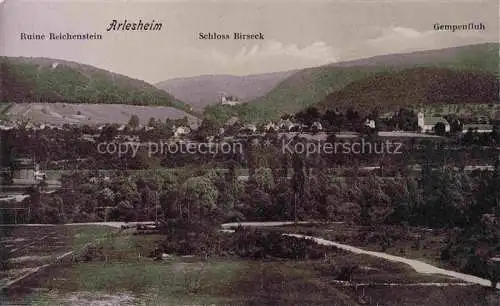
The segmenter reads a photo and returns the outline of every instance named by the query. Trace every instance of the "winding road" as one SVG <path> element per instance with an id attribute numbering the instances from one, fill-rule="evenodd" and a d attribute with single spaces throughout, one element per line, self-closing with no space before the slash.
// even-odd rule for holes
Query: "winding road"
<path id="1" fill-rule="evenodd" d="M 283 234 L 285 235 L 294 237 L 310 239 L 320 245 L 331 246 L 357 254 L 364 254 L 388 260 L 394 262 L 404 263 L 412 267 L 416 272 L 424 274 L 438 274 L 460 279 L 466 282 L 478 284 L 484 286 L 491 286 L 491 282 L 489 280 L 466 274 L 440 268 L 421 261 L 392 255 L 381 252 L 369 251 L 359 248 L 316 237 L 298 234 Z M 238 226 L 249 227 L 280 226 L 294 224 L 294 222 L 243 222 L 241 223 L 228 223 L 221 225 L 224 230 L 229 231 L 233 228 Z M 500 290 L 500 284 L 497 284 L 496 288 Z"/>

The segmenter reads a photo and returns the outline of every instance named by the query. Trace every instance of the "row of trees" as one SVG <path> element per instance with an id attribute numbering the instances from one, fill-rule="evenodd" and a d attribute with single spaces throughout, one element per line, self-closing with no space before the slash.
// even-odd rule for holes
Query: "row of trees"
<path id="1" fill-rule="evenodd" d="M 236 171 L 236 162 L 228 163 L 226 170 L 201 169 L 186 167 L 174 170 L 143 170 L 124 172 L 119 171 L 109 174 L 110 179 L 96 183 L 96 179 L 103 176 L 92 172 L 79 171 L 63 178 L 64 186 L 56 195 L 48 195 L 34 192 L 32 200 L 32 217 L 47 216 L 58 221 L 90 221 L 103 218 L 106 210 L 108 220 L 151 220 L 157 218 L 203 219 L 208 217 L 229 220 L 233 218 L 265 220 L 318 219 L 355 221 L 364 224 L 399 223 L 403 222 L 434 227 L 468 227 L 479 222 L 484 214 L 499 212 L 500 203 L 500 165 L 491 173 L 483 172 L 473 175 L 447 167 L 435 168 L 433 164 L 424 165 L 420 176 L 410 176 L 380 177 L 376 175 L 337 177 L 327 168 L 310 168 L 310 161 L 305 160 L 301 155 L 283 155 L 282 160 L 275 160 L 273 167 L 258 167 L 250 169 L 248 181 L 239 180 Z M 49 220 L 31 220 L 41 222 Z"/>
<path id="2" fill-rule="evenodd" d="M 182 117 L 184 118 L 174 119 L 168 118 L 163 121 L 157 118 L 153 117 L 150 118 L 147 124 L 148 127 L 152 127 L 158 129 L 167 129 L 171 130 L 175 127 L 182 126 L 188 126 L 189 122 L 187 116 Z M 137 129 L 140 125 L 140 118 L 135 114 L 130 117 L 128 124 L 127 122 L 127 127 L 133 130 Z"/>

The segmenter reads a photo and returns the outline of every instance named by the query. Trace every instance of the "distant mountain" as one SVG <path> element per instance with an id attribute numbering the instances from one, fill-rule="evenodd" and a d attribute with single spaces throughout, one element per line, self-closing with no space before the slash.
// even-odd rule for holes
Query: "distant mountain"
<path id="1" fill-rule="evenodd" d="M 485 73 L 497 77 L 499 70 L 499 43 L 489 43 L 436 50 L 424 51 L 402 54 L 393 54 L 352 61 L 331 64 L 319 67 L 303 69 L 295 73 L 286 79 L 264 96 L 249 102 L 249 105 L 241 106 L 239 114 L 242 119 L 248 121 L 261 121 L 277 119 L 281 115 L 285 113 L 294 113 L 323 100 L 329 94 L 342 89 L 353 82 L 374 76 L 380 73 L 396 73 L 406 69 L 424 67 L 446 68 L 457 71 L 467 71 Z"/>
<path id="2" fill-rule="evenodd" d="M 91 66 L 63 60 L 43 58 L 9 57 L 0 57 L 0 102 L 48 102 L 114 104 L 122 104 L 168 106 L 184 110 L 190 110 L 189 106 L 176 99 L 170 94 L 146 82 L 111 72 Z"/>
<path id="3" fill-rule="evenodd" d="M 414 68 L 396 72 L 390 72 L 380 73 L 351 83 L 341 89 L 330 94 L 322 101 L 316 105 L 322 111 L 333 109 L 344 111 L 351 107 L 364 114 L 375 108 L 381 111 L 392 111 L 407 106 L 414 106 L 434 104 L 438 105 L 455 104 L 488 104 L 499 103 L 499 84 L 496 76 L 489 73 L 457 70 L 442 68 Z"/>
<path id="4" fill-rule="evenodd" d="M 421 65 L 428 66 L 436 66 L 440 67 L 445 66 L 449 68 L 453 67 L 458 69 L 482 71 L 498 74 L 499 54 L 499 43 L 485 43 L 483 44 L 475 44 L 441 49 L 420 51 L 409 53 L 405 53 L 389 54 L 362 59 L 329 64 L 332 67 L 372 66 L 383 66 L 412 67 Z"/>
<path id="5" fill-rule="evenodd" d="M 154 86 L 171 93 L 178 98 L 190 104 L 196 110 L 201 110 L 208 105 L 212 105 L 218 103 L 220 94 L 224 93 L 228 95 L 236 96 L 241 102 L 246 102 L 266 94 L 273 88 L 286 78 L 293 74 L 297 70 L 280 72 L 250 75 L 246 76 L 220 75 L 205 75 L 193 77 L 171 79 L 166 81 L 159 82 Z"/>

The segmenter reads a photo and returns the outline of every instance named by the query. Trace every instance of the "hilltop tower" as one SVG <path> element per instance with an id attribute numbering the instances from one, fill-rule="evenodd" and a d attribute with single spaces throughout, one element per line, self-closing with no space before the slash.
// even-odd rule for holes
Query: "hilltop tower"
<path id="1" fill-rule="evenodd" d="M 220 98 L 220 103 L 223 105 L 235 105 L 239 104 L 239 101 L 237 97 L 236 96 L 228 95 L 225 93 L 221 93 Z"/>

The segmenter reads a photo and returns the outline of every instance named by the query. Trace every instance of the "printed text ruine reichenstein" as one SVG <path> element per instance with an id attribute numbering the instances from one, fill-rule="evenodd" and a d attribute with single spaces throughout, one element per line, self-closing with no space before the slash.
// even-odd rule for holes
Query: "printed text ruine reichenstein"
<path id="1" fill-rule="evenodd" d="M 124 22 L 119 22 L 116 20 L 112 20 L 112 21 L 106 31 L 160 31 L 162 28 L 162 24 L 161 22 L 157 22 L 154 20 L 148 23 L 149 22 L 143 22 L 141 19 L 137 22 L 130 22 L 127 20 L 122 21 Z"/>

